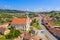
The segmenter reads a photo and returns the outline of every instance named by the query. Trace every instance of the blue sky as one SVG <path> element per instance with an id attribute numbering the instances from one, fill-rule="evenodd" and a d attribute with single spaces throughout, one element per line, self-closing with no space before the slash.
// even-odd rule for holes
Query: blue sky
<path id="1" fill-rule="evenodd" d="M 15 9 L 20 10 L 24 10 L 28 9 L 30 11 L 47 11 L 56 10 L 60 10 L 60 0 L 0 0 L 0 9 Z"/>

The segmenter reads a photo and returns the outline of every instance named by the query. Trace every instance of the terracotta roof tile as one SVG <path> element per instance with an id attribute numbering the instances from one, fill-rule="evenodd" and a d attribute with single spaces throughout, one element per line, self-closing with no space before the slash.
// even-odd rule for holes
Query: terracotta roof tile
<path id="1" fill-rule="evenodd" d="M 26 23 L 27 19 L 28 18 L 13 18 L 13 22 L 12 20 L 11 24 L 26 24 L 27 22 Z"/>
<path id="2" fill-rule="evenodd" d="M 40 38 L 37 34 L 36 36 L 34 36 L 33 40 L 40 40 Z"/>
<path id="3" fill-rule="evenodd" d="M 32 34 L 26 33 L 24 34 L 24 38 L 29 39 L 33 36 L 30 35 Z"/>
<path id="4" fill-rule="evenodd" d="M 0 26 L 0 31 L 3 31 L 3 33 L 6 29 L 7 28 L 1 27 Z"/>
<path id="5" fill-rule="evenodd" d="M 26 39 L 30 40 L 34 39 L 32 40 L 39 40 L 40 39 L 39 35 L 37 35 L 33 36 L 29 33 L 24 32 L 22 35 L 22 37 Z"/>
<path id="6" fill-rule="evenodd" d="M 53 27 L 52 24 L 48 23 L 48 26 Z"/>

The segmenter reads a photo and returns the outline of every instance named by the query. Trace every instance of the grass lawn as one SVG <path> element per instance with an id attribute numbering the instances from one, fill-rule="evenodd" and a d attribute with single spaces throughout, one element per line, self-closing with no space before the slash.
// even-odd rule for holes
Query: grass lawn
<path id="1" fill-rule="evenodd" d="M 41 30 L 42 28 L 38 25 L 36 24 L 38 23 L 34 23 L 33 25 L 37 30 Z"/>
<path id="2" fill-rule="evenodd" d="M 0 40 L 12 40 L 10 39 L 6 39 L 4 35 L 1 39 L 0 37 Z"/>
<path id="3" fill-rule="evenodd" d="M 4 35 L 1 39 L 0 37 L 0 40 L 7 40 Z"/>

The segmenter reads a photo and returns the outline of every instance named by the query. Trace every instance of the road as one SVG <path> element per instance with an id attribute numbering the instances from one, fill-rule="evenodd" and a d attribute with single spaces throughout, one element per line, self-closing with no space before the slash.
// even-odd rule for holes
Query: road
<path id="1" fill-rule="evenodd" d="M 38 30 L 38 34 L 40 37 L 41 38 L 43 39 L 41 40 L 48 40 L 45 36 L 45 35 L 42 31 L 44 30 Z"/>
<path id="2" fill-rule="evenodd" d="M 39 18 L 39 24 L 44 31 L 50 39 L 51 40 L 56 40 L 58 39 L 54 37 L 45 27 L 41 24 L 42 22 L 41 23 L 42 17 L 41 16 L 37 18 Z"/>

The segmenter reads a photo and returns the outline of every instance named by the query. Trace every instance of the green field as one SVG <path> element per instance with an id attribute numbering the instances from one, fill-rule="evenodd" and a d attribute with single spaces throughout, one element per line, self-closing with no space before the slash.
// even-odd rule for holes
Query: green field
<path id="1" fill-rule="evenodd" d="M 57 22 L 52 25 L 59 26 L 60 26 L 60 21 L 57 21 Z"/>

